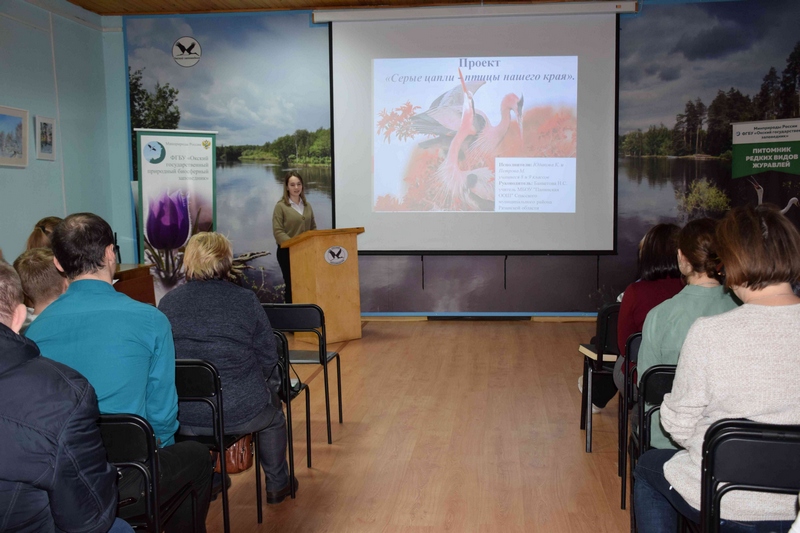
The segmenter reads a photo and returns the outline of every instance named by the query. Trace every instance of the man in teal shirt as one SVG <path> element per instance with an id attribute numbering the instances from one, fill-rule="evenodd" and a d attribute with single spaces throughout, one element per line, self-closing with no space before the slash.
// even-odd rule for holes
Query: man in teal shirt
<path id="1" fill-rule="evenodd" d="M 198 531 L 204 531 L 212 482 L 210 456 L 206 447 L 194 442 L 173 443 L 177 427 L 177 393 L 175 387 L 175 356 L 170 324 L 166 317 L 154 307 L 133 300 L 113 289 L 112 282 L 116 266 L 112 229 L 102 218 L 90 213 L 70 214 L 50 235 L 56 266 L 71 281 L 68 290 L 42 312 L 27 331 L 27 337 L 37 343 L 43 355 L 73 368 L 83 374 L 96 390 L 100 413 L 132 413 L 143 417 L 150 423 L 162 448 L 159 453 L 161 470 L 160 498 L 166 500 L 188 483 L 194 483 L 198 494 L 197 515 Z M 192 517 L 178 513 L 166 526 L 167 531 L 185 531 Z M 125 497 L 126 485 L 120 482 L 121 499 Z M 128 487 L 135 493 L 139 487 Z"/>

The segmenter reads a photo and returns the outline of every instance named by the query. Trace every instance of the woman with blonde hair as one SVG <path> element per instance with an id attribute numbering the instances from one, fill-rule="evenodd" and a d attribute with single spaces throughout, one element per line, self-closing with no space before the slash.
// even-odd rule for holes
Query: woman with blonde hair
<path id="1" fill-rule="evenodd" d="M 276 256 L 285 282 L 285 303 L 292 303 L 291 284 L 291 272 L 289 256 L 289 249 L 280 247 L 282 243 L 306 231 L 317 229 L 313 211 L 305 196 L 303 179 L 297 172 L 291 171 L 285 176 L 283 196 L 276 204 L 273 214 L 273 231 L 278 247 Z"/>
<path id="2" fill-rule="evenodd" d="M 277 352 L 272 329 L 256 295 L 251 291 L 226 280 L 234 261 L 230 240 L 218 233 L 201 232 L 191 237 L 186 246 L 184 257 L 187 283 L 164 295 L 158 307 L 168 318 L 172 326 L 176 359 L 206 359 L 218 369 L 225 392 L 224 419 L 226 434 L 242 434 L 259 431 L 259 459 L 266 475 L 267 503 L 281 503 L 291 490 L 285 453 L 287 442 L 285 417 L 277 394 L 281 383 Z M 212 422 L 205 406 L 193 403 L 181 404 L 179 413 L 180 433 L 186 435 L 213 435 Z"/>

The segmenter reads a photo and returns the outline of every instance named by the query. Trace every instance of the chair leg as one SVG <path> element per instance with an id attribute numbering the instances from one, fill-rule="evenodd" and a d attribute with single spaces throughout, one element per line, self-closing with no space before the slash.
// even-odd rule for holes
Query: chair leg
<path id="1" fill-rule="evenodd" d="M 224 437 L 218 440 L 219 457 L 220 463 L 220 468 L 222 479 L 222 494 L 223 516 L 223 521 L 224 533 L 230 533 L 230 515 L 228 489 L 226 481 L 227 479 L 227 473 L 224 449 L 223 441 Z"/>
<path id="2" fill-rule="evenodd" d="M 257 509 L 257 520 L 260 525 L 263 521 L 262 496 L 261 481 L 261 466 L 258 452 L 259 448 L 259 439 L 258 432 L 254 432 L 252 435 L 252 439 L 254 448 L 254 455 L 256 483 Z"/>
<path id="3" fill-rule="evenodd" d="M 584 408 L 585 408 L 586 431 L 586 453 L 591 453 L 592 449 L 592 411 L 591 407 L 592 395 L 593 372 L 591 366 L 587 366 L 587 378 L 582 386 L 586 396 Z"/>
<path id="4" fill-rule="evenodd" d="M 312 467 L 311 451 L 311 431 L 310 408 L 310 389 L 306 384 L 305 394 L 306 416 L 306 423 L 307 445 L 307 467 L 310 468 Z"/>
<path id="5" fill-rule="evenodd" d="M 293 482 L 295 475 L 294 453 L 293 444 L 293 430 L 291 408 L 291 391 L 287 394 L 286 409 L 287 439 L 289 461 L 288 459 L 291 498 L 295 498 L 294 484 Z"/>
<path id="6" fill-rule="evenodd" d="M 586 415 L 586 391 L 587 375 L 588 367 L 586 357 L 584 357 L 583 374 L 583 385 L 581 404 L 581 410 L 580 429 L 583 430 L 585 429 Z"/>
<path id="7" fill-rule="evenodd" d="M 331 427 L 330 403 L 329 392 L 328 371 L 327 362 L 323 364 L 325 395 L 326 411 L 327 432 L 328 444 L 332 444 Z"/>
<path id="8" fill-rule="evenodd" d="M 629 467 L 629 476 L 630 474 L 629 482 L 630 490 L 629 488 L 630 508 L 630 519 L 631 523 L 630 527 L 631 533 L 636 533 L 637 529 L 636 525 L 635 516 L 634 489 L 634 472 L 638 451 L 634 450 L 633 440 L 629 438 L 629 447 L 628 451 L 630 464 Z"/>
<path id="9" fill-rule="evenodd" d="M 339 423 L 342 424 L 343 422 L 342 397 L 341 373 L 340 364 L 340 357 L 338 352 L 336 356 L 337 378 L 338 404 L 339 410 Z"/>
<path id="10" fill-rule="evenodd" d="M 622 445 L 621 464 L 622 468 L 621 483 L 621 509 L 624 510 L 626 509 L 626 503 L 627 495 L 626 491 L 627 471 L 626 472 L 627 464 L 627 418 L 626 421 L 624 442 Z"/>

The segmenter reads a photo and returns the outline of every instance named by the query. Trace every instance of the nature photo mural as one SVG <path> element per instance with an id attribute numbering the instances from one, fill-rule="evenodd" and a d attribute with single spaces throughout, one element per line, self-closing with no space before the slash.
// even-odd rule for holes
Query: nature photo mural
<path id="1" fill-rule="evenodd" d="M 272 212 L 282 195 L 285 171 L 296 170 L 305 178 L 307 200 L 313 206 L 318 229 L 331 228 L 331 151 L 328 25 L 314 25 L 309 12 L 266 13 L 161 17 L 127 17 L 125 21 L 132 128 L 145 128 L 216 131 L 216 184 L 217 230 L 227 236 L 233 243 L 236 273 L 241 284 L 253 288 L 262 301 L 283 301 L 284 283 L 275 257 L 276 245 L 272 231 Z"/>

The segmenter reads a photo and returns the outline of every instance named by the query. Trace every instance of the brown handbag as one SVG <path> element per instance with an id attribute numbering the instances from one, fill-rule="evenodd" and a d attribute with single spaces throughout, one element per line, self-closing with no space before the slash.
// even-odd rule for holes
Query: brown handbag
<path id="1" fill-rule="evenodd" d="M 225 452 L 226 470 L 227 474 L 236 474 L 247 470 L 251 468 L 253 464 L 252 434 L 247 434 L 228 448 Z M 221 474 L 219 455 L 216 451 L 211 453 L 216 456 L 214 471 Z"/>

